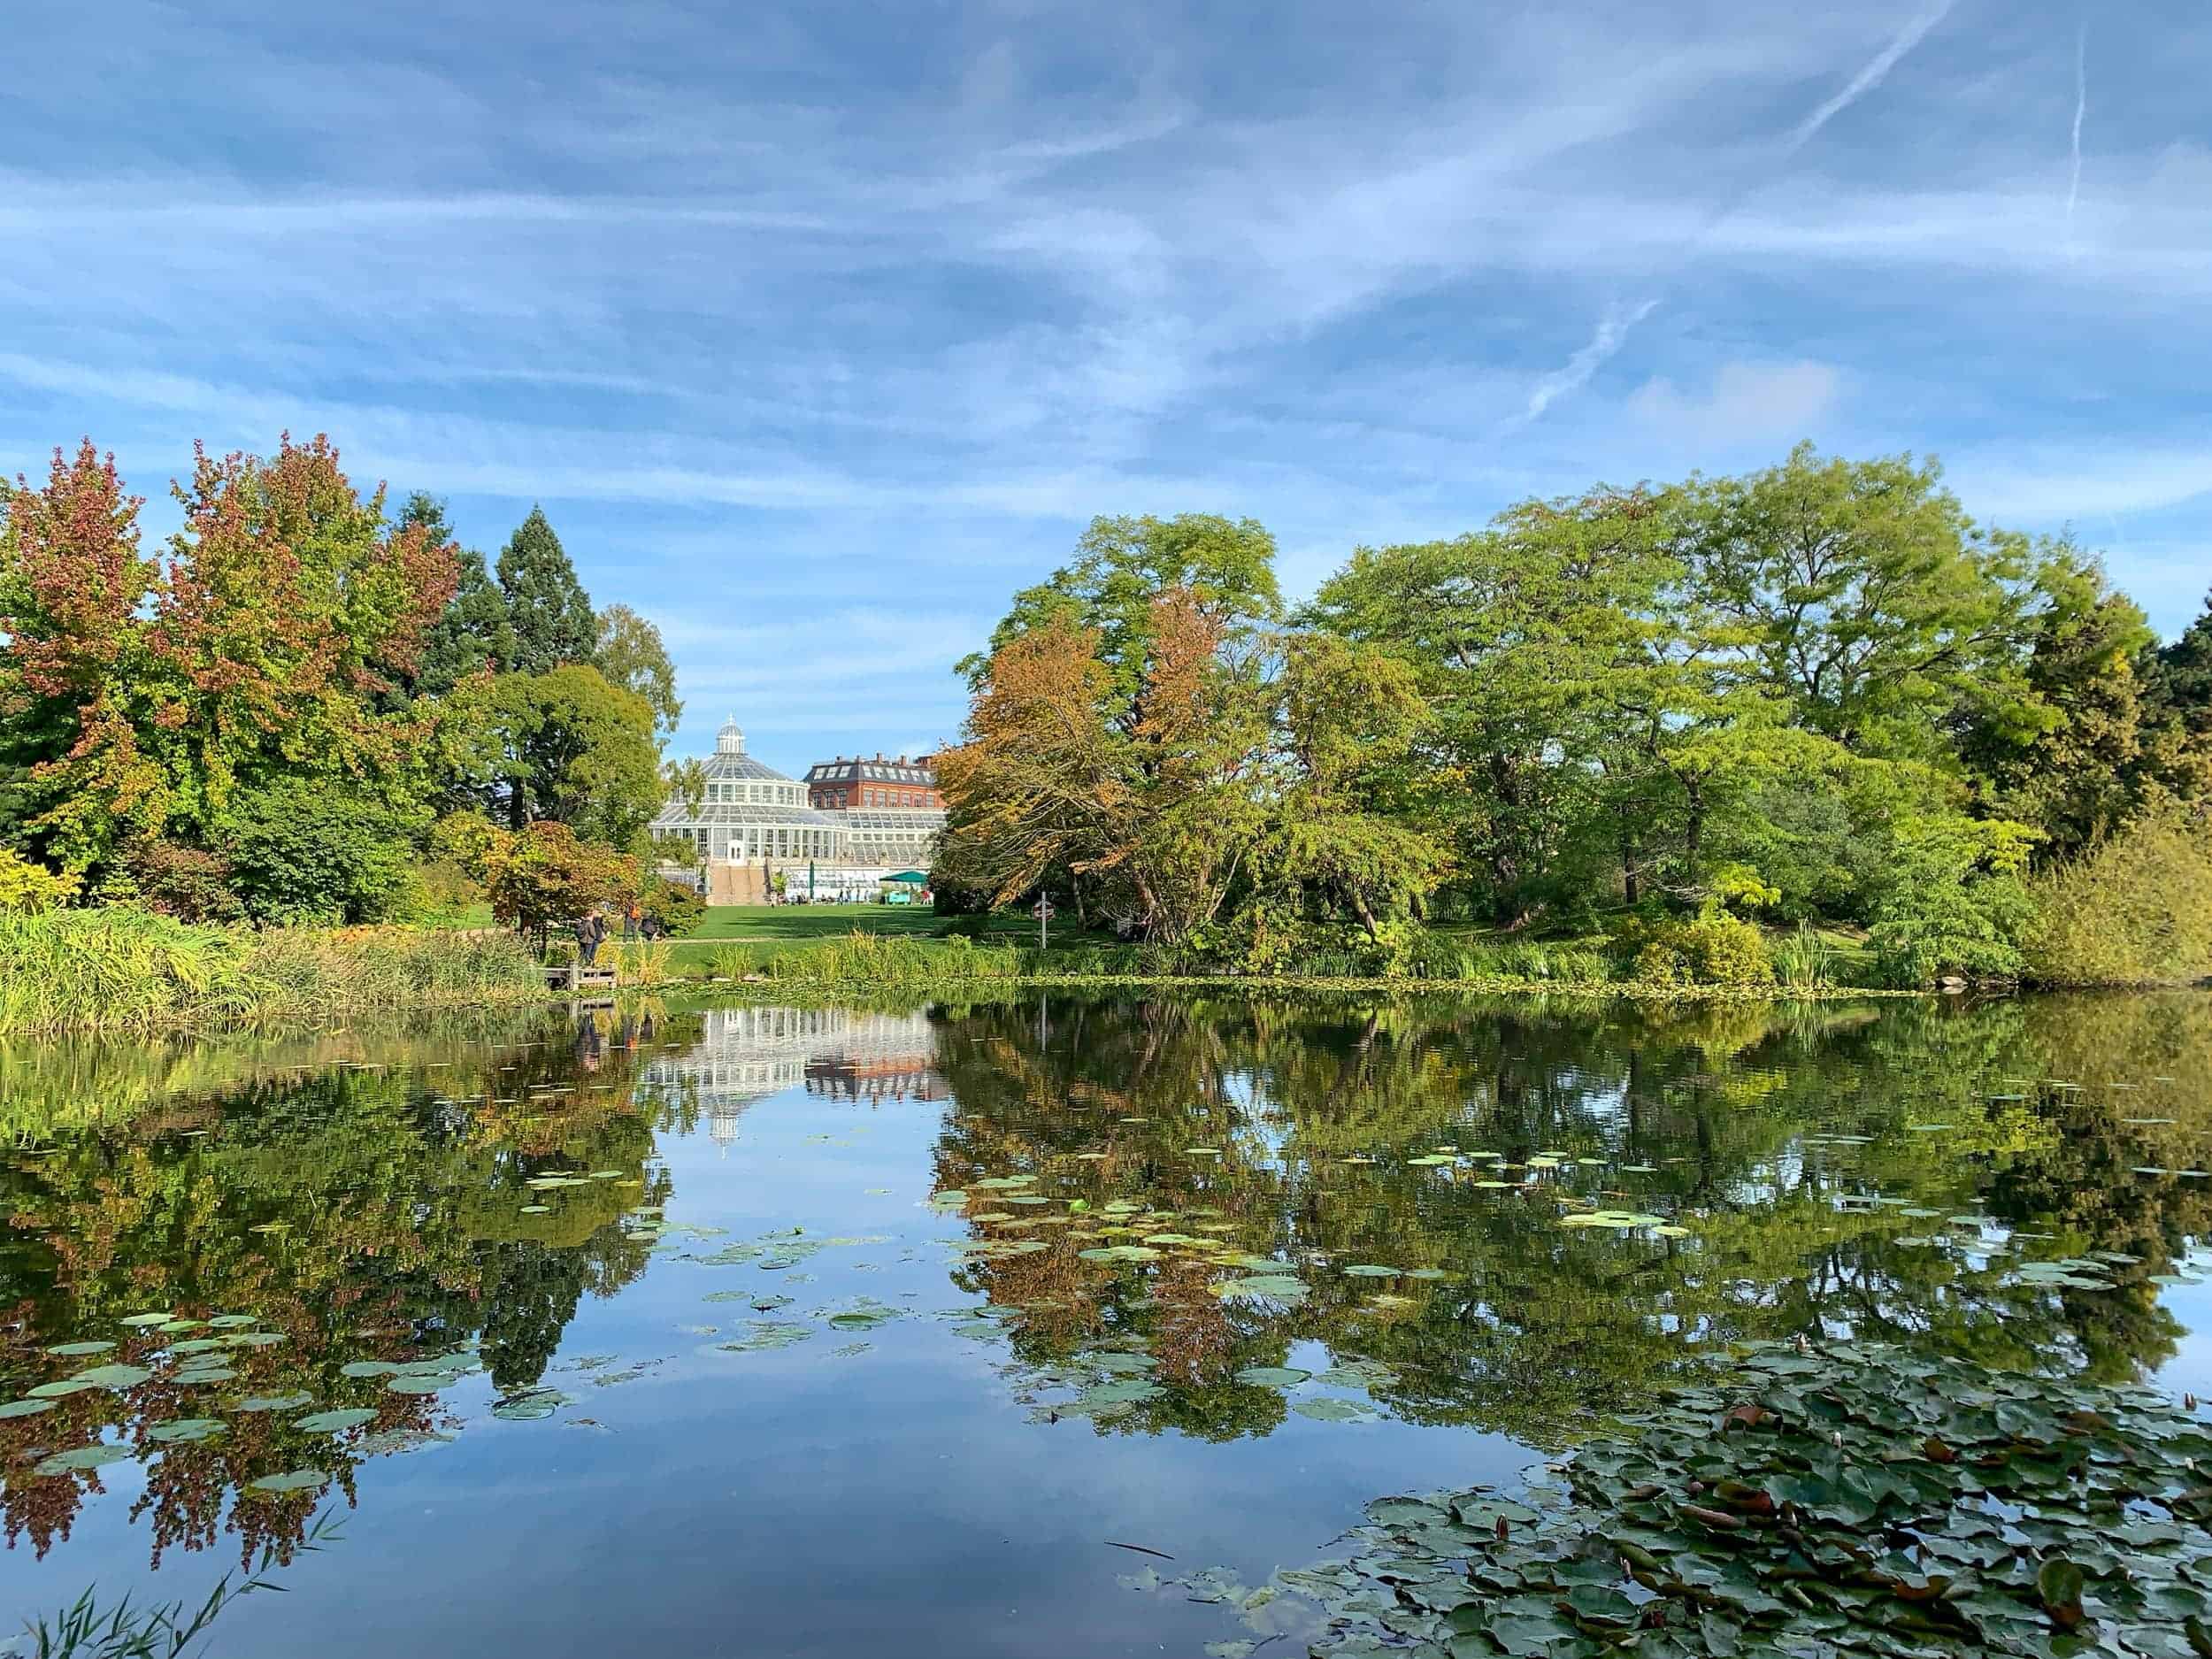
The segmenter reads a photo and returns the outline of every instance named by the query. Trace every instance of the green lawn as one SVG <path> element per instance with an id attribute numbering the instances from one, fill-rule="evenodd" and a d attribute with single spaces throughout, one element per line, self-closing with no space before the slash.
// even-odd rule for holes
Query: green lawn
<path id="1" fill-rule="evenodd" d="M 975 919 L 938 917 L 926 906 L 901 907 L 875 904 L 709 906 L 699 927 L 675 943 L 680 953 L 687 954 L 733 943 L 791 948 L 841 939 L 855 932 L 938 940 Z M 987 942 L 1008 941 L 1034 946 L 1038 933 L 1035 919 L 1021 912 L 1000 912 L 985 919 L 982 938 Z M 1086 934 L 1055 918 L 1050 940 L 1054 946 L 1110 942 L 1108 937 Z"/>

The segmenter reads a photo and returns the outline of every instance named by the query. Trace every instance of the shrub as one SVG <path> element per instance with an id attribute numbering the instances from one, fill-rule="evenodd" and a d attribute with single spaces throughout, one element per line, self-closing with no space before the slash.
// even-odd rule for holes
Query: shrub
<path id="1" fill-rule="evenodd" d="M 673 937 L 683 937 L 695 931 L 703 922 L 706 902 L 696 888 L 687 882 L 669 880 L 656 874 L 646 877 L 640 902 L 642 914 L 657 918 Z"/>
<path id="2" fill-rule="evenodd" d="M 2048 985 L 2116 985 L 2186 982 L 2212 976 L 2212 818 L 2170 806 L 2148 814 L 2078 857 L 2052 868 L 2031 884 L 2034 914 L 2024 931 L 2022 949 L 2027 977 Z"/>
<path id="3" fill-rule="evenodd" d="M 130 842 L 122 854 L 122 882 L 108 884 L 102 896 L 110 900 L 127 897 L 146 910 L 187 922 L 228 922 L 243 918 L 244 909 L 231 887 L 229 863 L 219 854 L 153 838 L 142 838 Z"/>
<path id="4" fill-rule="evenodd" d="M 387 920 L 404 909 L 409 895 L 413 833 L 419 825 L 355 788 L 288 779 L 240 795 L 230 805 L 217 837 L 229 872 L 229 885 L 248 914 L 257 919 L 355 924 Z"/>
<path id="5" fill-rule="evenodd" d="M 2016 979 L 2023 965 L 2017 941 L 2034 909 L 2022 878 L 2034 832 L 2001 821 L 1976 821 L 1947 815 L 1904 821 L 1898 826 L 1884 889 L 1873 907 L 1869 931 L 1878 979 L 1886 985 L 1911 988 L 1952 975 L 1982 981 Z"/>
<path id="6" fill-rule="evenodd" d="M 1615 947 L 1630 963 L 1630 977 L 1639 983 L 1654 986 L 1707 986 L 1752 988 L 1771 987 L 1775 981 L 1774 966 L 1759 928 L 1710 904 L 1694 918 L 1656 921 L 1632 917 L 1614 937 Z"/>
<path id="7" fill-rule="evenodd" d="M 56 874 L 5 849 L 0 848 L 0 911 L 38 913 L 62 907 L 76 893 L 79 884 L 74 877 Z"/>
<path id="8" fill-rule="evenodd" d="M 1840 955 L 1808 921 L 1801 921 L 1796 930 L 1770 950 L 1777 979 L 1792 990 L 1807 991 L 1828 988 L 1838 983 Z"/>

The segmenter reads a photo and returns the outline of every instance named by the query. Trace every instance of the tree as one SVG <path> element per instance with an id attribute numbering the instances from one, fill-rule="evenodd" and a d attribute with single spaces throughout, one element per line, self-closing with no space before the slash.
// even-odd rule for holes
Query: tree
<path id="1" fill-rule="evenodd" d="M 410 690 L 414 695 L 446 695 L 463 680 L 479 673 L 505 672 L 513 666 L 517 647 L 505 595 L 488 575 L 481 552 L 457 547 L 447 521 L 443 502 L 419 490 L 409 497 L 398 519 L 402 527 L 419 527 L 434 545 L 456 547 L 457 584 L 454 595 L 426 634 Z"/>
<path id="2" fill-rule="evenodd" d="M 1179 945 L 1217 916 L 1260 827 L 1256 790 L 1266 744 L 1265 710 L 1256 677 L 1222 657 L 1228 622 L 1202 598 L 1175 589 L 1154 597 L 1143 623 L 1121 636 L 1144 641 L 1144 658 L 1125 692 L 1101 652 L 1106 635 L 1059 617 L 1018 633 L 994 653 L 973 697 L 964 743 L 938 757 L 939 779 L 948 801 L 947 863 L 960 879 L 986 887 L 1001 904 L 1048 884 L 1072 894 L 1079 908 L 1131 934 Z"/>
<path id="3" fill-rule="evenodd" d="M 1955 710 L 2021 698 L 2016 659 L 2032 628 L 2033 578 L 2046 552 L 2020 534 L 1977 526 L 1942 484 L 1939 465 L 1900 457 L 1862 462 L 1824 457 L 1804 443 L 1780 466 L 1738 479 L 1693 480 L 1683 488 L 1678 549 L 1707 603 L 1746 629 L 1740 655 L 1798 723 L 1867 757 L 1940 759 L 1939 733 Z"/>
<path id="4" fill-rule="evenodd" d="M 641 697 L 612 686 L 593 667 L 569 664 L 538 675 L 505 675 L 492 683 L 489 726 L 498 749 L 497 773 L 505 782 L 510 827 L 519 828 L 535 818 L 559 821 L 594 841 L 627 848 L 658 810 L 663 799 L 650 709 Z"/>
<path id="5" fill-rule="evenodd" d="M 1075 559 L 1041 583 L 1018 592 L 1008 614 L 993 631 L 989 652 L 972 655 L 958 665 L 972 687 L 979 685 L 994 652 L 1029 631 L 1056 626 L 1089 629 L 1097 634 L 1095 655 L 1109 669 L 1110 684 L 1126 699 L 1136 696 L 1143 677 L 1156 600 L 1168 591 L 1182 593 L 1190 610 L 1218 628 L 1225 647 L 1240 647 L 1254 630 L 1276 618 L 1282 605 L 1273 571 L 1274 541 L 1263 526 L 1248 518 L 1233 522 L 1211 515 L 1183 514 L 1164 521 L 1150 516 L 1094 518 L 1079 541 Z"/>
<path id="6" fill-rule="evenodd" d="M 1376 810 L 1402 795 L 1406 767 L 1429 717 L 1411 667 L 1379 650 L 1318 634 L 1291 639 L 1276 690 L 1278 715 L 1288 769 L 1271 830 L 1253 861 L 1261 883 L 1287 889 L 1298 912 L 1315 902 L 1327 917 L 1349 908 L 1371 940 L 1379 940 L 1382 920 L 1417 909 L 1449 868 L 1449 855 L 1439 839 L 1418 826 Z"/>
<path id="7" fill-rule="evenodd" d="M 515 641 L 511 669 L 523 674 L 540 675 L 563 666 L 592 664 L 597 649 L 597 626 L 592 606 L 565 550 L 541 508 L 534 506 L 499 555 L 495 570 Z"/>
<path id="8" fill-rule="evenodd" d="M 626 605 L 615 603 L 598 612 L 596 666 L 609 683 L 642 697 L 654 712 L 656 732 L 664 737 L 672 736 L 680 720 L 683 706 L 676 693 L 676 678 L 657 626 Z"/>
<path id="9" fill-rule="evenodd" d="M 1624 710 L 1640 702 L 1665 718 L 1649 684 L 1665 638 L 1659 602 L 1679 567 L 1669 554 L 1662 503 L 1648 492 L 1599 488 L 1578 499 L 1526 503 L 1501 516 L 1488 530 L 1447 541 L 1356 550 L 1348 566 L 1324 584 L 1303 618 L 1308 625 L 1396 656 L 1409 665 L 1429 709 L 1422 742 L 1429 775 L 1413 792 L 1450 842 L 1460 867 L 1487 878 L 1484 901 L 1503 918 L 1523 920 L 1551 887 L 1571 829 L 1589 818 L 1606 779 L 1601 754 L 1625 724 Z"/>
<path id="10" fill-rule="evenodd" d="M 2038 578 L 2046 601 L 2032 622 L 2023 672 L 2025 697 L 1994 708 L 1977 708 L 1956 736 L 1957 747 L 1981 803 L 1989 815 L 2023 820 L 2042 832 L 2047 856 L 2068 857 L 2111 833 L 2141 800 L 2145 754 L 2142 696 L 2134 665 L 2153 639 L 2141 610 L 2124 595 L 2111 589 L 2100 565 L 2062 547 L 2045 561 Z"/>
<path id="11" fill-rule="evenodd" d="M 12 749 L 29 755 L 25 834 L 50 863 L 78 872 L 112 862 L 124 841 L 155 835 L 204 847 L 239 786 L 277 774 L 361 781 L 403 793 L 427 790 L 437 711 L 391 707 L 389 696 L 415 671 L 423 635 L 455 590 L 455 559 L 420 526 L 387 526 L 380 492 L 365 501 L 355 494 L 326 438 L 297 445 L 285 436 L 274 457 L 197 455 L 191 483 L 175 488 L 184 518 L 158 571 L 136 553 L 134 503 L 87 443 L 73 465 L 57 456 L 47 489 L 11 495 L 5 580 L 13 614 L 1 685 Z"/>
<path id="12" fill-rule="evenodd" d="M 157 818 L 165 794 L 158 770 L 140 750 L 129 686 L 146 668 L 147 643 L 142 612 L 157 586 L 157 565 L 140 552 L 137 518 L 143 498 L 126 495 L 111 455 L 102 458 L 88 437 L 70 459 L 57 447 L 42 489 L 19 477 L 13 489 L 0 488 L 0 838 L 76 872 L 108 853 L 127 826 Z"/>
<path id="13" fill-rule="evenodd" d="M 642 877 L 636 859 L 582 840 L 565 824 L 541 819 L 513 833 L 501 833 L 486 853 L 487 887 L 496 919 L 529 937 L 541 949 L 552 926 L 580 916 L 597 906 L 626 899 L 638 892 Z"/>

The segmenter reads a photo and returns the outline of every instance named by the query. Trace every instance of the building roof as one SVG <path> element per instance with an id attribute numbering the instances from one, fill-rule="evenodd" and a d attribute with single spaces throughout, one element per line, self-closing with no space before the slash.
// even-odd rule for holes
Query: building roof
<path id="1" fill-rule="evenodd" d="M 732 717 L 718 731 L 715 753 L 703 761 L 704 776 L 714 781 L 743 780 L 793 782 L 788 777 L 749 756 L 746 751 L 744 733 Z"/>
<path id="2" fill-rule="evenodd" d="M 933 787 L 937 780 L 929 757 L 911 758 L 902 756 L 888 760 L 879 753 L 872 759 L 862 757 L 841 757 L 810 766 L 803 780 L 810 784 L 850 782 L 887 782 Z"/>

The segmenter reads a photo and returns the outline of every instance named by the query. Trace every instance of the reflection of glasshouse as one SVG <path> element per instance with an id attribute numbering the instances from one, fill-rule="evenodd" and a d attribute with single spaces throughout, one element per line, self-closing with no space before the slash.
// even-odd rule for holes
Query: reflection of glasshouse
<path id="1" fill-rule="evenodd" d="M 695 816 L 680 797 L 670 800 L 650 826 L 654 832 L 691 837 L 705 859 L 733 861 L 834 859 L 843 856 L 841 833 L 833 818 L 806 804 L 806 787 L 746 754 L 744 733 L 733 718 L 719 729 L 715 753 L 704 761 L 705 791 Z"/>

